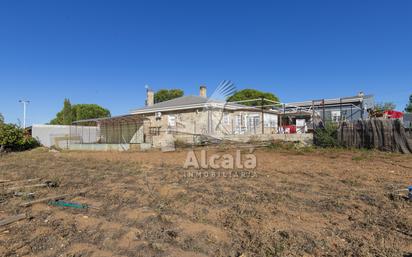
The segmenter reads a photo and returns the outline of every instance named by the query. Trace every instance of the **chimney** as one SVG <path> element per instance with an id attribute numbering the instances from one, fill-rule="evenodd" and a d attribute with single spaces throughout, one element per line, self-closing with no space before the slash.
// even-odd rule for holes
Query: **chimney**
<path id="1" fill-rule="evenodd" d="M 200 96 L 203 97 L 207 98 L 207 90 L 206 86 L 202 85 L 201 87 L 200 85 Z"/>
<path id="2" fill-rule="evenodd" d="M 154 91 L 149 88 L 147 88 L 147 93 L 146 106 L 152 106 L 154 103 Z"/>

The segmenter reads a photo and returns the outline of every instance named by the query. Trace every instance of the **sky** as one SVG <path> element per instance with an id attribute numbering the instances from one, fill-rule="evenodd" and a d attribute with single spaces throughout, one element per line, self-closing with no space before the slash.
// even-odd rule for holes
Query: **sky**
<path id="1" fill-rule="evenodd" d="M 113 115 L 127 114 L 130 110 L 144 105 L 146 84 L 155 90 L 166 88 L 182 88 L 186 95 L 199 95 L 199 85 L 207 85 L 209 94 L 223 80 L 231 80 L 238 89 L 251 88 L 274 93 L 284 102 L 351 96 L 361 91 L 374 95 L 377 102 L 394 102 L 399 110 L 403 110 L 412 91 L 412 1 L 354 0 L 222 1 L 160 1 L 50 0 L 2 0 L 0 4 L 0 111 L 8 122 L 17 123 L 23 119 L 23 108 L 19 100 L 30 100 L 27 113 L 27 124 L 48 123 L 62 107 L 64 98 L 69 98 L 72 103 L 95 103 L 109 109 Z"/>

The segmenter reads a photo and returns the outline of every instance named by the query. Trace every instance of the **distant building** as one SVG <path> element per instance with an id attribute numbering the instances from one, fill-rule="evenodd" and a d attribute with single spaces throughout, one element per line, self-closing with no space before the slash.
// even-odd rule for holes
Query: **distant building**
<path id="1" fill-rule="evenodd" d="M 322 99 L 299 102 L 294 102 L 286 104 L 280 109 L 280 113 L 282 116 L 281 122 L 284 124 L 296 124 L 296 120 L 300 120 L 304 119 L 306 122 L 308 127 L 311 128 L 314 121 L 330 122 L 351 121 L 368 118 L 368 110 L 374 108 L 375 104 L 373 95 L 366 95 L 361 92 L 357 96 L 345 97 L 329 99 Z"/>
<path id="2" fill-rule="evenodd" d="M 412 128 L 412 113 L 404 113 L 403 118 L 404 127 L 409 129 L 410 131 Z"/>

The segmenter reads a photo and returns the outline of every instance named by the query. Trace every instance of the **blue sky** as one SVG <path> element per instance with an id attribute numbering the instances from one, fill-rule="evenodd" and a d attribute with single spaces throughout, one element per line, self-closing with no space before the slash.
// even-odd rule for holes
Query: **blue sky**
<path id="1" fill-rule="evenodd" d="M 10 123 L 22 118 L 22 107 L 18 99 L 29 99 L 28 124 L 49 122 L 61 108 L 65 97 L 70 99 L 72 103 L 95 103 L 107 108 L 115 115 L 127 113 L 130 109 L 144 105 L 146 83 L 154 89 L 167 88 L 183 88 L 186 94 L 198 94 L 199 84 L 206 84 L 210 93 L 222 79 L 232 80 L 238 88 L 254 88 L 275 93 L 284 102 L 355 95 L 359 90 L 375 95 L 377 101 L 391 101 L 397 104 L 398 109 L 403 109 L 412 90 L 412 1 L 290 0 L 284 1 L 146 1 L 80 1 L 4 0 L 0 4 L 0 111 Z"/>

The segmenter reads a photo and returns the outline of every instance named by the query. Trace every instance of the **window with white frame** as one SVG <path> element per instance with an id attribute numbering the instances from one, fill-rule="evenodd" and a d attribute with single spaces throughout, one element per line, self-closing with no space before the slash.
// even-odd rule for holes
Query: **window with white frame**
<path id="1" fill-rule="evenodd" d="M 259 114 L 252 114 L 247 116 L 247 127 L 249 131 L 255 131 L 257 127 L 258 127 L 260 122 L 260 118 Z"/>

